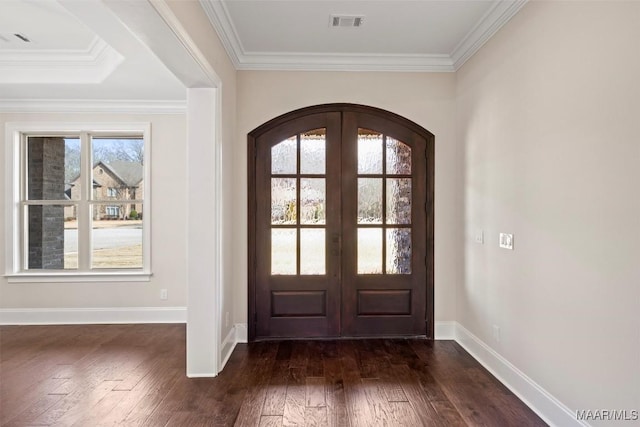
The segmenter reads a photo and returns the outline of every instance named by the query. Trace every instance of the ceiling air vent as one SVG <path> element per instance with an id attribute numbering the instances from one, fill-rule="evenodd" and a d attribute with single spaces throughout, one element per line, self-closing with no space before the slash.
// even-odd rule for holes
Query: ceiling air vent
<path id="1" fill-rule="evenodd" d="M 31 41 L 26 35 L 18 33 L 15 33 L 14 36 L 18 39 L 26 43 L 30 43 Z"/>
<path id="2" fill-rule="evenodd" d="M 356 28 L 361 27 L 364 23 L 364 16 L 348 15 L 331 15 L 330 20 L 330 26 L 334 28 Z"/>
<path id="3" fill-rule="evenodd" d="M 16 42 L 31 43 L 32 40 L 29 37 L 22 33 L 0 33 L 0 41 L 3 42 L 7 43 Z"/>

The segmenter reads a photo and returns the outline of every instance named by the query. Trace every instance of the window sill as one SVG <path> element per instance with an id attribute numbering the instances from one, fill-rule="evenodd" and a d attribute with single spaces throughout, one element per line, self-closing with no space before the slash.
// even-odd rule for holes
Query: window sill
<path id="1" fill-rule="evenodd" d="M 9 283 L 68 283 L 91 282 L 149 282 L 152 274 L 148 272 L 133 272 L 119 271 L 117 272 L 84 272 L 80 273 L 76 272 L 50 272 L 36 273 L 32 272 L 24 273 L 13 273 L 5 275 Z"/>

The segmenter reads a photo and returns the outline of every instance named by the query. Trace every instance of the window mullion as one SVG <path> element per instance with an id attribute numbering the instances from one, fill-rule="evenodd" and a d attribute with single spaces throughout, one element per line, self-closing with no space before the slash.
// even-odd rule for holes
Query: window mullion
<path id="1" fill-rule="evenodd" d="M 92 208 L 90 204 L 92 188 L 92 156 L 90 135 L 86 132 L 80 133 L 81 161 L 81 182 L 82 184 L 80 200 L 78 204 L 78 213 L 77 217 L 78 227 L 78 271 L 89 271 L 91 268 L 91 228 Z"/>
<path id="2" fill-rule="evenodd" d="M 27 176 L 28 170 L 27 166 L 28 162 L 27 155 L 27 143 L 28 139 L 25 134 L 21 134 L 19 148 L 20 152 L 19 153 L 19 198 L 21 202 L 19 205 L 18 219 L 21 232 L 20 235 L 19 247 L 20 253 L 20 270 L 27 270 L 28 250 L 28 234 L 26 216 L 26 209 L 25 202 L 27 199 Z"/>

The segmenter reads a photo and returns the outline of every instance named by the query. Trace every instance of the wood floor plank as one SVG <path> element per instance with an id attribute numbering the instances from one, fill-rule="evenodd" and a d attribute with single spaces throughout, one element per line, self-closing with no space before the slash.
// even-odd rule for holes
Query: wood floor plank
<path id="1" fill-rule="evenodd" d="M 467 423 L 463 419 L 458 411 L 452 403 L 448 400 L 436 400 L 429 403 L 432 406 L 436 413 L 438 418 L 443 425 L 447 427 L 466 427 Z"/>
<path id="2" fill-rule="evenodd" d="M 260 417 L 259 427 L 282 427 L 282 416 L 265 415 Z"/>
<path id="3" fill-rule="evenodd" d="M 402 402 L 396 401 L 394 402 L 389 402 L 390 413 L 393 421 L 392 421 L 391 425 L 402 426 L 409 426 L 432 425 L 430 424 L 424 424 L 415 411 L 413 406 L 408 402 Z"/>
<path id="4" fill-rule="evenodd" d="M 412 339 L 394 339 L 263 342 L 237 345 L 222 372 L 215 378 L 187 378 L 185 357 L 186 335 L 185 325 L 96 325 L 0 327 L 0 427 L 41 425 L 64 426 L 252 426 L 328 426 L 335 427 L 380 426 L 414 426 L 421 425 L 450 427 L 477 426 L 544 426 L 544 422 L 455 342 Z"/>
<path id="5" fill-rule="evenodd" d="M 266 394 L 264 404 L 262 410 L 262 415 L 267 416 L 283 416 L 289 375 L 289 360 L 280 360 L 276 359 L 271 377 L 266 389 Z"/>
<path id="6" fill-rule="evenodd" d="M 114 410 L 116 414 L 110 414 L 118 419 L 118 414 L 126 412 L 123 424 L 127 425 L 136 426 L 143 425 L 145 422 L 162 402 L 167 394 L 171 391 L 182 374 L 175 372 L 171 372 L 163 373 L 160 371 L 144 379 L 147 381 L 139 383 L 130 393 L 130 396 L 125 405 L 121 404 Z M 127 413 L 130 405 L 132 407 Z"/>
<path id="7" fill-rule="evenodd" d="M 326 381 L 324 377 L 315 377 L 307 376 L 306 378 L 305 397 L 305 402 L 306 407 L 326 407 L 325 385 L 325 381 Z"/>
<path id="8" fill-rule="evenodd" d="M 283 415 L 283 426 L 303 426 L 305 422 L 305 403 L 306 393 L 305 368 L 290 368 L 290 377 L 288 382 Z"/>
<path id="9" fill-rule="evenodd" d="M 267 386 L 271 375 L 271 371 L 275 358 L 276 352 L 273 352 L 273 357 L 265 357 L 255 364 L 251 374 L 252 382 L 247 394 L 240 409 L 236 422 L 236 426 L 254 426 L 259 424 L 267 392 Z"/>
<path id="10" fill-rule="evenodd" d="M 341 358 L 327 356 L 338 356 L 335 346 L 332 353 L 324 353 L 324 357 L 323 361 L 325 376 L 325 394 L 327 410 L 327 426 L 332 427 L 344 426 L 348 427 L 350 425 L 347 413 L 344 386 Z"/>
<path id="11" fill-rule="evenodd" d="M 116 381 L 103 381 L 92 387 L 91 393 L 87 393 L 85 389 L 77 389 L 66 396 L 35 420 L 34 424 L 39 425 L 49 425 L 53 424 L 60 425 L 72 425 L 82 418 L 88 411 L 114 388 Z"/>
<path id="12" fill-rule="evenodd" d="M 306 407 L 305 410 L 304 427 L 325 427 L 328 423 L 327 410 L 326 406 L 324 407 Z"/>
<path id="13" fill-rule="evenodd" d="M 48 378 L 28 389 L 21 392 L 21 394 L 13 397 L 15 398 L 7 398 L 3 399 L 4 403 L 0 412 L 0 424 L 6 423 L 16 417 L 22 417 L 20 414 L 26 411 L 33 405 L 34 401 L 38 401 L 42 396 L 55 395 L 60 395 L 60 393 L 55 393 L 55 390 L 59 389 L 68 379 Z"/>
<path id="14" fill-rule="evenodd" d="M 25 409 L 12 418 L 7 418 L 8 421 L 0 423 L 4 427 L 21 427 L 27 425 L 36 425 L 35 420 L 65 397 L 65 395 L 54 395 L 48 394 L 41 397 L 36 401 L 31 404 Z M 3 406 L 1 406 L 2 412 L 7 408 Z"/>
<path id="15" fill-rule="evenodd" d="M 384 394 L 379 379 L 365 378 L 361 380 L 363 387 L 365 400 L 364 404 L 366 405 L 368 419 L 365 424 L 369 425 L 382 426 L 388 424 L 393 418 L 391 414 L 391 407 Z"/>
<path id="16" fill-rule="evenodd" d="M 351 426 L 354 427 L 366 426 L 370 425 L 369 408 L 367 402 L 367 396 L 365 392 L 365 387 L 360 376 L 360 372 L 357 360 L 357 355 L 352 341 L 346 341 L 340 346 L 343 369 L 343 380 L 347 414 Z"/>
<path id="17" fill-rule="evenodd" d="M 430 404 L 427 397 L 420 383 L 419 378 L 416 372 L 412 370 L 406 365 L 393 365 L 391 369 L 391 375 L 397 380 L 414 412 L 420 421 L 422 425 L 439 426 L 448 427 L 448 425 L 442 421 L 435 410 Z"/>

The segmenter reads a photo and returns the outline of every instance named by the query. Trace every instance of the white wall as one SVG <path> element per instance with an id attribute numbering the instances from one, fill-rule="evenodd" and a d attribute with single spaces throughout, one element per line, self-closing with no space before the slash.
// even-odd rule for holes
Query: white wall
<path id="1" fill-rule="evenodd" d="M 7 283 L 6 278 L 0 276 L 0 308 L 101 308 L 124 307 L 186 307 L 186 250 L 185 215 L 180 208 L 186 204 L 186 126 L 184 114 L 160 114 L 142 115 L 102 114 L 2 113 L 0 117 L 0 126 L 4 143 L 4 127 L 6 122 L 151 122 L 151 162 L 152 184 L 151 236 L 152 276 L 149 282 L 116 283 Z M 0 242 L 6 238 L 4 229 L 6 210 L 3 205 L 0 211 Z M 5 244 L 0 246 L 0 271 L 5 272 Z M 168 300 L 160 300 L 160 289 L 168 289 Z M 0 164 L 5 165 L 5 149 L 0 151 Z M 0 175 L 0 188 L 5 188 L 5 173 Z"/>
<path id="2" fill-rule="evenodd" d="M 461 155 L 456 145 L 454 122 L 454 110 L 455 78 L 454 74 L 329 72 L 244 72 L 238 72 L 237 135 L 233 156 L 234 183 L 230 190 L 234 195 L 234 220 L 230 232 L 234 235 L 233 258 L 235 322 L 247 323 L 247 134 L 258 126 L 275 117 L 293 110 L 318 104 L 342 102 L 361 104 L 382 108 L 408 118 L 435 134 L 436 167 L 435 200 L 435 320 L 455 320 L 455 292 L 457 284 L 461 279 L 461 235 L 459 226 L 462 222 L 460 179 Z"/>
<path id="3" fill-rule="evenodd" d="M 236 71 L 225 50 L 217 34 L 211 25 L 203 9 L 198 1 L 166 0 L 171 10 L 182 24 L 209 64 L 221 80 L 219 90 L 221 94 L 221 135 L 222 181 L 223 193 L 221 202 L 223 231 L 222 236 L 222 292 L 220 304 L 222 323 L 220 327 L 222 340 L 226 337 L 233 327 L 233 289 L 235 285 L 233 274 L 233 263 L 232 244 L 238 238 L 233 232 L 233 226 L 236 222 L 232 209 L 236 194 L 230 190 L 240 178 L 240 173 L 234 169 L 231 160 L 235 143 L 236 119 Z M 214 197 L 212 187 L 210 196 Z M 228 316 L 229 324 L 224 322 Z"/>
<path id="4" fill-rule="evenodd" d="M 457 296 L 457 321 L 571 409 L 640 409 L 640 141 L 640 2 L 530 2 L 457 73 L 457 133 L 465 152 L 465 274 Z M 515 234 L 515 248 L 512 252 L 498 248 L 498 232 Z M 473 244 L 472 237 L 476 229 L 485 229 L 486 245 Z M 492 324 L 501 327 L 500 342 L 492 339 Z"/>

